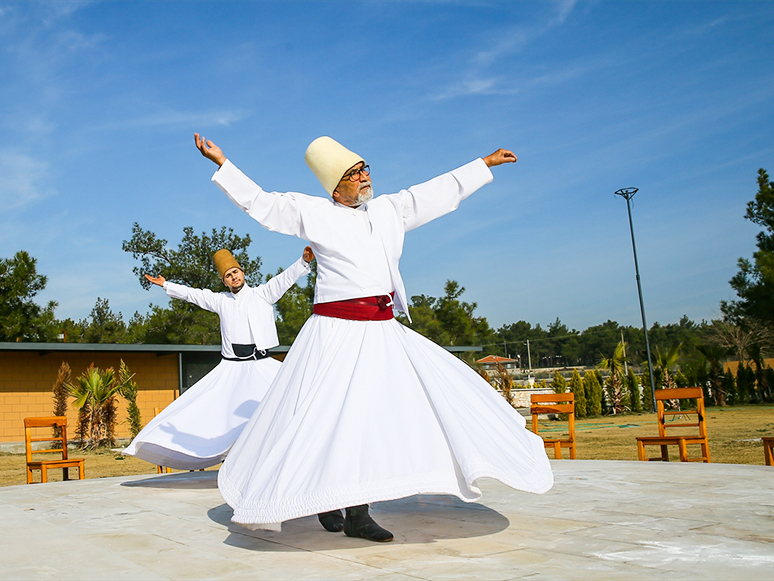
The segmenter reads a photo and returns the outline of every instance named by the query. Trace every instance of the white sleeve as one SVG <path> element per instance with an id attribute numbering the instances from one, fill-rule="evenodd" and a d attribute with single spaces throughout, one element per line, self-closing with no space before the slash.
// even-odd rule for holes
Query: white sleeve
<path id="1" fill-rule="evenodd" d="M 222 166 L 213 175 L 212 180 L 232 201 L 236 205 L 270 231 L 274 231 L 303 238 L 301 215 L 298 202 L 298 197 L 307 197 L 302 194 L 288 193 L 266 192 L 242 172 L 227 159 Z"/>
<path id="2" fill-rule="evenodd" d="M 212 312 L 219 313 L 219 309 L 222 299 L 222 294 L 214 292 L 208 289 L 196 289 L 183 285 L 166 281 L 164 285 L 164 289 L 169 297 L 184 300 Z"/>
<path id="3" fill-rule="evenodd" d="M 464 166 L 398 193 L 380 197 L 385 197 L 398 206 L 406 231 L 411 230 L 455 210 L 462 201 L 484 185 L 492 181 L 493 176 L 489 168 L 482 159 L 478 158 Z"/>
<path id="4" fill-rule="evenodd" d="M 295 263 L 279 274 L 275 276 L 265 284 L 259 286 L 257 290 L 260 296 L 270 304 L 276 303 L 284 294 L 302 275 L 309 274 L 311 271 L 309 264 L 304 261 L 303 258 L 299 258 Z"/>

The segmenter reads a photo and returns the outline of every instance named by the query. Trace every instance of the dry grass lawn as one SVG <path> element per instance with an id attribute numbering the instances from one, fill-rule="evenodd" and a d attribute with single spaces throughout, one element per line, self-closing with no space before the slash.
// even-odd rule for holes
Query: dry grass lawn
<path id="1" fill-rule="evenodd" d="M 774 436 L 774 406 L 757 405 L 707 409 L 707 421 L 712 462 L 763 465 L 763 450 L 760 438 L 765 435 Z M 637 460 L 637 454 L 635 437 L 657 435 L 656 418 L 655 414 L 611 416 L 576 421 L 577 458 L 584 459 Z M 157 474 L 156 466 L 133 457 L 123 457 L 118 453 L 107 450 L 94 452 L 74 450 L 69 456 L 86 458 L 85 469 L 87 479 L 138 474 Z M 0 453 L 0 486 L 26 484 L 25 454 Z M 566 422 L 546 421 L 541 423 L 540 432 L 555 438 L 566 427 Z M 57 481 L 62 479 L 61 470 L 50 470 L 49 481 Z M 670 457 L 676 458 L 678 452 L 670 449 Z M 657 455 L 657 448 L 652 447 L 651 456 Z M 35 482 L 39 481 L 39 473 L 35 472 Z M 75 478 L 75 469 L 70 472 Z"/>

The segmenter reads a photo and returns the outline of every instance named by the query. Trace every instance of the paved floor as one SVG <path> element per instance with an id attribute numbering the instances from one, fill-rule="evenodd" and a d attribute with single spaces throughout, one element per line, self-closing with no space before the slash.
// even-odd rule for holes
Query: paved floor
<path id="1" fill-rule="evenodd" d="M 393 543 L 378 544 L 323 531 L 314 517 L 286 522 L 281 533 L 249 531 L 229 522 L 231 512 L 219 496 L 213 472 L 127 477 L 0 488 L 0 579 L 634 579 L 772 579 L 774 573 L 774 468 L 759 466 L 554 460 L 556 484 L 550 492 L 541 496 L 518 492 L 490 479 L 482 482 L 483 500 L 469 505 L 446 496 L 425 496 L 375 504 L 372 510 L 378 521 L 396 534 Z"/>

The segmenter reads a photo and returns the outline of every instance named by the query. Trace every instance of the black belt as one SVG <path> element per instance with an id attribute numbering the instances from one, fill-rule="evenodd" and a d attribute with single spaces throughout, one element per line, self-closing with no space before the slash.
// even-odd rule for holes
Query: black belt
<path id="1" fill-rule="evenodd" d="M 270 351 L 262 349 L 258 350 L 254 344 L 247 345 L 241 344 L 232 344 L 232 348 L 237 357 L 231 358 L 222 356 L 222 359 L 230 361 L 248 361 L 265 359 L 270 356 Z"/>

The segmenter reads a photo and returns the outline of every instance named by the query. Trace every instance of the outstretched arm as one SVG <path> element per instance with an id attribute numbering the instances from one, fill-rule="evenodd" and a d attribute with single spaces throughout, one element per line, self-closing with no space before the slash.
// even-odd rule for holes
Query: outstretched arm
<path id="1" fill-rule="evenodd" d="M 202 137 L 197 133 L 194 134 L 196 147 L 201 152 L 203 156 L 211 160 L 219 166 L 222 166 L 226 159 L 226 158 L 221 149 L 213 143 L 213 142 Z"/>
<path id="2" fill-rule="evenodd" d="M 257 287 L 260 295 L 265 300 L 271 304 L 276 303 L 289 288 L 303 275 L 309 274 L 311 270 L 309 263 L 314 257 L 311 247 L 307 246 L 304 250 L 302 258 L 298 260 L 286 269 L 272 278 L 266 283 Z"/>
<path id="3" fill-rule="evenodd" d="M 518 160 L 516 156 L 512 151 L 501 148 L 488 156 L 484 157 L 483 160 L 489 168 L 506 163 L 514 163 Z"/>
<path id="4" fill-rule="evenodd" d="M 163 287 L 163 286 L 166 281 L 164 277 L 160 275 L 158 277 L 154 277 L 148 274 L 144 274 L 145 278 L 154 284 Z"/>

